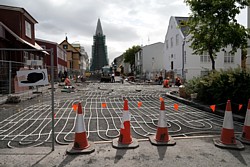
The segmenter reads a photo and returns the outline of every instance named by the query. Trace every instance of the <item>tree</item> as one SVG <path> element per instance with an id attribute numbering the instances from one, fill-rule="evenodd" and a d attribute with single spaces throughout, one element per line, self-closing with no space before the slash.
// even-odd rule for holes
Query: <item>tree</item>
<path id="1" fill-rule="evenodd" d="M 133 47 L 128 49 L 123 53 L 124 57 L 124 62 L 129 63 L 130 63 L 131 67 L 131 71 L 134 71 L 134 68 L 133 68 L 135 64 L 135 54 L 142 48 L 138 45 L 136 46 L 131 46 Z"/>
<path id="2" fill-rule="evenodd" d="M 233 54 L 238 48 L 242 48 L 247 43 L 247 39 L 250 38 L 250 30 L 246 28 L 238 23 L 235 17 L 240 13 L 240 10 L 250 5 L 250 0 L 184 0 L 185 3 L 190 6 L 191 13 L 190 18 L 187 24 L 189 27 L 189 33 L 192 35 L 190 40 L 191 42 L 191 47 L 194 51 L 194 54 L 201 54 L 206 51 L 209 55 L 212 63 L 212 69 L 215 70 L 215 61 L 216 53 L 220 51 L 223 48 L 227 47 L 228 45 L 232 47 L 231 53 Z"/>

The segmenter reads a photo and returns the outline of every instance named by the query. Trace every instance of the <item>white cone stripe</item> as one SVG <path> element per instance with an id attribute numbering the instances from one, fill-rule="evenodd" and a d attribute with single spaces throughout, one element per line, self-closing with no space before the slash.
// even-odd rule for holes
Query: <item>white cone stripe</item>
<path id="1" fill-rule="evenodd" d="M 159 114 L 158 127 L 166 127 L 165 116 L 165 112 L 164 111 L 160 111 Z"/>
<path id="2" fill-rule="evenodd" d="M 123 114 L 121 126 L 122 129 L 126 128 L 124 126 L 124 122 L 126 121 L 130 121 L 131 117 L 131 115 L 129 111 L 124 111 Z"/>
<path id="3" fill-rule="evenodd" d="M 230 111 L 225 111 L 225 114 L 223 124 L 223 128 L 230 129 L 234 129 L 233 122 L 232 112 Z"/>
<path id="4" fill-rule="evenodd" d="M 123 116 L 122 120 L 123 122 L 128 121 L 130 121 L 131 115 L 128 111 L 124 111 L 126 112 L 123 112 Z"/>
<path id="5" fill-rule="evenodd" d="M 82 114 L 78 114 L 76 119 L 75 132 L 78 133 L 85 132 L 86 131 L 84 121 L 83 115 Z"/>
<path id="6" fill-rule="evenodd" d="M 245 119 L 244 125 L 246 126 L 250 126 L 250 109 L 248 109 L 246 114 Z"/>

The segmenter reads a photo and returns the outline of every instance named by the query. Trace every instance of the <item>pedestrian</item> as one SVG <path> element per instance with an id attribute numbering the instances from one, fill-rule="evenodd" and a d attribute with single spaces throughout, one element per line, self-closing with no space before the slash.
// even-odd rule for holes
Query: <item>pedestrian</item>
<path id="1" fill-rule="evenodd" d="M 121 78 L 121 82 L 123 85 L 124 81 L 124 76 L 122 74 Z"/>
<path id="2" fill-rule="evenodd" d="M 155 78 L 155 82 L 158 82 L 158 75 L 156 73 Z"/>
<path id="3" fill-rule="evenodd" d="M 111 79 L 112 84 L 114 82 L 115 84 L 115 74 L 113 73 L 112 72 Z"/>
<path id="4" fill-rule="evenodd" d="M 61 70 L 60 71 L 58 75 L 59 81 L 62 82 L 63 74 Z"/>
<path id="5" fill-rule="evenodd" d="M 179 87 L 181 85 L 181 81 L 179 77 L 176 77 L 175 84 L 175 85 Z"/>
<path id="6" fill-rule="evenodd" d="M 163 78 L 161 74 L 158 79 L 159 85 L 162 85 L 163 81 Z"/>
<path id="7" fill-rule="evenodd" d="M 169 77 L 168 77 L 164 80 L 163 87 L 165 88 L 169 88 Z"/>

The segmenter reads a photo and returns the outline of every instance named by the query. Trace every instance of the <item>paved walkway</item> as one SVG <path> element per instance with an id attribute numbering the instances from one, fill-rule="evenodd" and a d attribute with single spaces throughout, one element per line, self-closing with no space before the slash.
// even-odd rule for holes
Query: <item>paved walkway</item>
<path id="1" fill-rule="evenodd" d="M 66 150 L 68 146 L 59 146 L 55 148 L 55 151 L 51 152 L 51 148 L 47 147 L 36 147 L 20 149 L 6 149 L 0 150 L 0 167 L 21 166 L 53 167 L 82 167 L 80 166 L 89 167 L 110 167 L 108 166 L 117 167 L 131 167 L 135 166 L 140 167 L 160 167 L 164 166 L 173 167 L 179 166 L 192 167 L 198 166 L 203 167 L 219 166 L 223 167 L 250 166 L 250 146 L 246 146 L 245 150 L 240 151 L 223 149 L 216 147 L 213 143 L 212 138 L 195 138 L 191 139 L 176 139 L 176 146 L 165 146 L 157 147 L 152 145 L 147 141 L 139 142 L 139 147 L 135 149 L 129 150 L 125 149 L 119 150 L 112 148 L 111 143 L 107 143 L 95 144 L 95 152 L 88 155 L 67 155 Z"/>

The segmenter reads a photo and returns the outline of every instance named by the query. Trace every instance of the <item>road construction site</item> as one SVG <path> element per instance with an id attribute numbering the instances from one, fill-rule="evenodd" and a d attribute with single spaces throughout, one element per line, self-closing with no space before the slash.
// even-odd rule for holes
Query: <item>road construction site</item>
<path id="1" fill-rule="evenodd" d="M 213 145 L 213 138 L 220 137 L 224 117 L 212 112 L 204 111 L 172 99 L 166 96 L 166 93 L 173 91 L 178 91 L 178 87 L 164 88 L 160 85 L 122 83 L 106 83 L 89 82 L 76 84 L 74 91 L 62 91 L 64 86 L 57 85 L 55 90 L 54 109 L 54 137 L 55 141 L 52 141 L 51 108 L 51 90 L 49 89 L 36 98 L 23 101 L 17 105 L 7 104 L 1 105 L 0 132 L 0 147 L 1 161 L 0 165 L 13 166 L 78 166 L 158 166 L 165 164 L 169 166 L 178 166 L 182 165 L 193 166 L 227 166 L 234 164 L 242 166 L 247 166 L 250 162 L 249 157 L 250 149 L 247 145 L 243 151 L 227 151 Z M 89 155 L 71 156 L 65 154 L 66 147 L 74 142 L 77 112 L 73 105 L 81 103 L 88 141 L 95 143 L 95 152 Z M 124 99 L 128 99 L 128 109 L 131 115 L 130 121 L 131 127 L 131 136 L 139 141 L 139 148 L 128 150 L 115 150 L 111 145 L 112 140 L 119 137 L 123 116 Z M 151 146 L 148 137 L 156 133 L 158 124 L 161 99 L 164 99 L 165 109 L 165 119 L 169 133 L 178 143 L 171 148 L 167 146 Z M 242 132 L 243 122 L 233 121 L 235 135 L 239 137 Z M 30 159 L 23 162 L 19 161 L 28 155 L 32 155 Z M 55 142 L 55 151 L 51 151 L 51 142 Z M 14 154 L 19 155 L 15 158 L 10 160 Z"/>
<path id="2" fill-rule="evenodd" d="M 123 109 L 123 100 L 127 99 L 129 103 L 129 110 L 131 114 L 131 121 L 132 136 L 138 139 L 144 139 L 156 132 L 159 115 L 160 105 L 160 96 L 164 99 L 166 110 L 166 121 L 168 125 L 169 133 L 174 137 L 198 136 L 211 135 L 219 135 L 223 122 L 223 118 L 212 113 L 206 112 L 175 101 L 169 98 L 165 95 L 168 90 L 159 85 L 131 85 L 129 84 L 91 83 L 87 86 L 82 88 L 79 86 L 76 92 L 66 93 L 61 91 L 62 87 L 57 87 L 55 99 L 55 113 L 54 117 L 55 121 L 55 139 L 57 144 L 62 145 L 66 145 L 73 142 L 75 125 L 76 113 L 72 106 L 80 102 L 82 106 L 89 141 L 108 141 L 118 137 L 121 124 Z M 33 104 L 21 109 L 14 114 L 0 122 L 0 141 L 8 141 L 6 146 L 11 147 L 40 146 L 51 142 L 51 100 L 37 102 L 35 99 Z M 234 122 L 236 133 L 240 133 L 242 128 L 243 124 L 239 122 Z M 138 102 L 141 102 L 142 106 L 138 106 Z M 173 107 L 178 104 L 178 109 Z M 106 104 L 105 108 L 101 104 Z M 5 147 L 3 144 L 1 147 Z"/>

